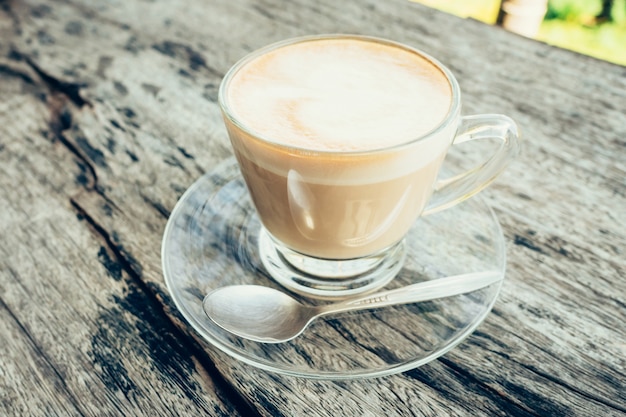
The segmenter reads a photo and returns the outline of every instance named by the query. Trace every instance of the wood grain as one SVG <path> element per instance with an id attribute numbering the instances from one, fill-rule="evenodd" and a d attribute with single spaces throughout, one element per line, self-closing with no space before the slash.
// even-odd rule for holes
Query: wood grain
<path id="1" fill-rule="evenodd" d="M 165 415 L 205 414 L 231 416 L 247 410 L 238 396 L 223 383 L 204 354 L 181 343 L 180 334 L 163 314 L 161 306 L 146 294 L 143 284 L 132 276 L 112 246 L 72 203 L 73 196 L 85 188 L 89 163 L 65 144 L 56 123 L 69 116 L 50 114 L 62 100 L 38 74 L 21 60 L 0 64 L 0 117 L 3 133 L 0 142 L 0 200 L 2 204 L 0 252 L 0 330 L 3 342 L 0 357 L 0 415 L 33 415 Z"/>
<path id="2" fill-rule="evenodd" d="M 4 209 L 0 215 L 1 332 L 7 342 L 0 352 L 4 415 L 145 415 L 152 414 L 376 416 L 483 415 L 626 415 L 626 284 L 622 278 L 626 272 L 626 158 L 626 69 L 551 47 L 472 21 L 463 21 L 406 1 L 216 1 L 95 3 L 84 1 L 29 2 L 4 2 L 1 13 L 0 198 Z M 364 33 L 402 41 L 435 55 L 457 75 L 464 94 L 464 113 L 504 112 L 519 122 L 524 138 L 522 156 L 483 194 L 500 218 L 508 245 L 508 275 L 500 298 L 488 320 L 464 343 L 435 362 L 404 374 L 377 379 L 336 382 L 306 380 L 266 373 L 230 359 L 202 341 L 180 317 L 164 285 L 160 264 L 160 241 L 165 223 L 178 198 L 195 179 L 232 154 L 216 101 L 219 82 L 229 67 L 245 53 L 271 42 L 297 35 L 328 32 Z M 451 155 L 451 162 L 461 164 L 472 153 L 459 150 Z"/>

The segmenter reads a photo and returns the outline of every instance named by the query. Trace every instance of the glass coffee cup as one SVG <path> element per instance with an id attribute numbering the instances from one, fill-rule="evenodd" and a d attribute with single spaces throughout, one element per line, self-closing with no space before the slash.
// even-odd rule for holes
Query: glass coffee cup
<path id="1" fill-rule="evenodd" d="M 508 117 L 501 115 L 460 116 L 461 96 L 458 84 L 451 72 L 432 57 L 411 47 L 379 38 L 349 35 L 318 35 L 287 40 L 261 49 L 245 57 L 229 70 L 220 86 L 219 103 L 239 167 L 262 225 L 259 241 L 260 258 L 272 278 L 291 291 L 317 298 L 343 298 L 379 288 L 391 280 L 402 267 L 405 255 L 404 237 L 418 218 L 458 204 L 486 187 L 519 151 L 517 125 Z M 437 180 L 442 163 L 451 145 L 484 138 L 496 139 L 501 145 L 481 166 L 446 180 Z"/>

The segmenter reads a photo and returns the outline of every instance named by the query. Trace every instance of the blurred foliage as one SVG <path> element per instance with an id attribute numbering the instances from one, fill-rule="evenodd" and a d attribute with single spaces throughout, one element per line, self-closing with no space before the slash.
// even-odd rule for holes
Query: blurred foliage
<path id="1" fill-rule="evenodd" d="M 579 21 L 582 16 L 596 16 L 600 11 L 603 3 L 599 0 L 548 0 L 548 10 L 546 14 L 546 20 L 557 19 L 567 21 Z"/>
<path id="2" fill-rule="evenodd" d="M 594 26 L 590 26 L 582 25 L 575 21 L 552 20 L 544 20 L 536 39 L 553 45 L 576 51 L 577 52 L 622 65 L 626 65 L 626 25 L 618 25 L 614 23 L 606 23 Z"/>
<path id="3" fill-rule="evenodd" d="M 601 14 L 603 2 L 602 0 L 548 0 L 548 10 L 545 17 L 546 20 L 559 20 L 579 23 L 585 25 L 600 24 L 603 22 L 597 22 L 596 17 Z M 613 23 L 622 24 L 626 24 L 626 0 L 614 0 L 606 3 L 610 4 L 610 15 Z"/>
<path id="4" fill-rule="evenodd" d="M 558 46 L 626 66 L 626 0 L 615 0 L 611 2 L 608 16 L 603 16 L 602 9 L 603 4 L 602 0 L 549 0 L 547 13 L 536 39 Z"/>
<path id="5" fill-rule="evenodd" d="M 611 0 L 610 19 L 600 16 L 604 0 L 549 0 L 547 13 L 536 38 L 546 43 L 626 66 L 626 0 Z M 501 0 L 414 0 L 431 7 L 462 17 L 470 17 L 491 24 L 495 24 Z"/>

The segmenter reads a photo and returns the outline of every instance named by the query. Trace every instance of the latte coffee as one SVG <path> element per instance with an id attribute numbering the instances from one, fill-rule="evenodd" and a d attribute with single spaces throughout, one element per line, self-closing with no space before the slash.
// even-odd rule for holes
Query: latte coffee
<path id="1" fill-rule="evenodd" d="M 432 192 L 438 171 L 456 130 L 456 123 L 443 124 L 453 111 L 452 88 L 448 77 L 433 60 L 401 45 L 367 38 L 339 37 L 335 38 L 314 38 L 277 47 L 250 57 L 228 76 L 221 93 L 227 128 L 244 178 L 263 225 L 274 238 L 290 249 L 312 257 L 328 259 L 353 259 L 381 251 L 400 241 L 424 208 Z"/>
<path id="2" fill-rule="evenodd" d="M 460 116 L 461 92 L 452 73 L 433 58 L 413 48 L 388 40 L 355 35 L 318 35 L 287 40 L 257 50 L 236 63 L 224 77 L 219 91 L 219 103 L 238 164 L 263 227 L 246 240 L 261 260 L 266 273 L 290 291 L 310 297 L 329 299 L 343 299 L 384 286 L 402 270 L 407 254 L 408 237 L 419 240 L 419 228 L 411 228 L 418 217 L 446 209 L 466 200 L 488 186 L 519 152 L 519 131 L 516 123 L 505 115 L 493 114 Z M 501 145 L 479 165 L 446 180 L 436 179 L 450 145 L 485 139 L 498 141 Z"/>

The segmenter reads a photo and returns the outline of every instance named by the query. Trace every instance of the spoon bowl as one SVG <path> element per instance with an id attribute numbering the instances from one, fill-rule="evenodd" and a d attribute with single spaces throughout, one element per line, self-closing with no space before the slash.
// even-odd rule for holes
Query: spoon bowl
<path id="1" fill-rule="evenodd" d="M 357 310 L 380 308 L 387 306 L 419 302 L 454 296 L 478 290 L 502 280 L 502 272 L 494 270 L 482 272 L 464 274 L 422 282 L 396 289 L 363 296 L 337 303 L 315 306 L 304 305 L 286 293 L 272 288 L 254 285 L 235 285 L 218 288 L 207 294 L 203 301 L 203 308 L 208 317 L 220 327 L 238 336 L 258 342 L 269 343 L 280 343 L 289 341 L 301 334 L 314 319 L 326 315 Z"/>

